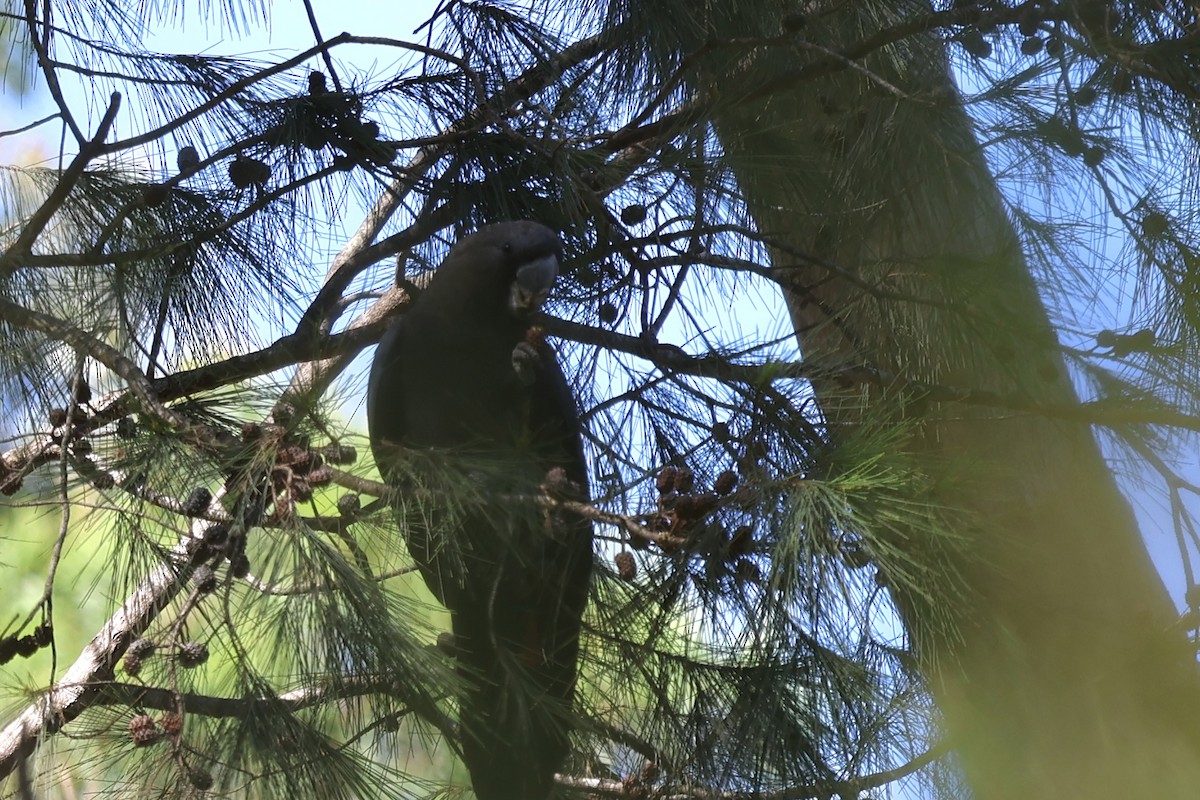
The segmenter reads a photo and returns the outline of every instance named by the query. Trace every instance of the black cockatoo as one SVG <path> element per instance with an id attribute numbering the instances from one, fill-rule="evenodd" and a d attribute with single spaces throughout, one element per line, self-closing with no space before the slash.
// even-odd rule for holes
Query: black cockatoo
<path id="1" fill-rule="evenodd" d="M 411 307 L 380 341 L 371 373 L 367 412 L 372 449 L 383 476 L 395 490 L 397 517 L 429 589 L 452 614 L 456 659 L 465 687 L 459 699 L 463 757 L 480 800 L 545 800 L 566 757 L 581 623 L 592 565 L 592 532 L 589 520 L 538 503 L 539 486 L 549 482 L 586 496 L 587 482 L 577 407 L 554 354 L 531 327 L 531 314 L 541 306 L 557 276 L 562 244 L 552 230 L 534 222 L 509 222 L 488 226 L 458 242 Z"/>

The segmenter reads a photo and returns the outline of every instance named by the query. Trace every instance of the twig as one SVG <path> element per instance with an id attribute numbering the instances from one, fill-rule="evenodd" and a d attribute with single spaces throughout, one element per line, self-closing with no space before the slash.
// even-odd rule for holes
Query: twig
<path id="1" fill-rule="evenodd" d="M 214 435 L 212 431 L 193 424 L 163 404 L 155 395 L 154 389 L 136 364 L 113 347 L 63 320 L 0 298 L 0 318 L 13 325 L 42 333 L 52 339 L 66 343 L 78 351 L 89 355 L 123 379 L 140 405 L 139 409 L 158 417 L 187 438 L 199 444 L 211 446 Z"/>
<path id="2" fill-rule="evenodd" d="M 311 0 L 304 0 L 304 7 L 317 44 L 320 45 L 324 44 L 324 38 L 321 34 Z M 325 48 L 320 52 L 334 85 L 336 91 L 340 93 L 342 89 L 341 83 L 329 52 L 329 48 Z"/>
<path id="3" fill-rule="evenodd" d="M 245 580 L 250 586 L 263 594 L 274 596 L 292 596 L 327 593 L 337 591 L 337 587 L 324 584 L 303 584 L 287 587 L 279 587 L 271 585 L 252 575 L 248 575 Z M 412 573 L 420 568 L 415 565 L 408 565 L 371 576 L 371 581 L 380 582 Z"/>
<path id="4" fill-rule="evenodd" d="M 776 790 L 762 791 L 713 790 L 706 787 L 692 786 L 680 788 L 669 786 L 663 789 L 656 789 L 640 784 L 629 785 L 618 780 L 557 775 L 555 780 L 559 785 L 580 790 L 596 796 L 615 797 L 631 797 L 652 796 L 658 800 L 823 800 L 832 796 L 855 797 L 862 792 L 881 787 L 914 773 L 943 757 L 950 751 L 944 744 L 938 744 L 901 766 L 845 781 L 834 781 L 799 785 Z"/>
<path id="5" fill-rule="evenodd" d="M 43 232 L 53 216 L 68 198 L 90 162 L 102 152 L 104 141 L 112 126 L 121 103 L 121 94 L 115 91 L 111 96 L 108 108 L 100 122 L 94 137 L 84 145 L 72 161 L 62 172 L 56 185 L 41 205 L 28 219 L 18 236 L 0 256 L 0 273 L 10 273 L 18 260 L 30 253 L 35 242 Z"/>
<path id="6" fill-rule="evenodd" d="M 50 12 L 51 6 L 49 0 L 43 1 L 42 35 L 39 39 L 37 32 L 38 23 L 35 7 L 35 0 L 25 0 L 25 21 L 28 28 L 31 43 L 37 56 L 39 66 L 47 83 L 47 87 L 60 112 L 66 126 L 71 130 L 77 141 L 82 144 L 86 141 L 86 137 L 71 113 L 67 104 L 51 59 L 49 50 L 51 30 Z"/>
<path id="7" fill-rule="evenodd" d="M 33 129 L 62 116 L 61 113 L 55 113 L 39 119 L 20 127 L 6 130 L 0 132 L 0 138 L 16 135 Z"/>
<path id="8" fill-rule="evenodd" d="M 588 519 L 616 526 L 645 541 L 655 543 L 665 550 L 672 551 L 685 546 L 689 542 L 686 538 L 659 531 L 654 531 L 639 523 L 635 517 L 618 514 L 601 509 L 589 503 L 554 499 L 543 496 L 538 498 L 539 503 L 551 508 L 560 508 Z"/>

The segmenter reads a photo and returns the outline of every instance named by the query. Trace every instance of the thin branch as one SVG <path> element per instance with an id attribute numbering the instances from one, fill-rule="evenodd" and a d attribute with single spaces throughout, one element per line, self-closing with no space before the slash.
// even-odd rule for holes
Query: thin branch
<path id="1" fill-rule="evenodd" d="M 63 170 L 55 187 L 37 210 L 29 217 L 20 233 L 0 257 L 0 274 L 11 273 L 21 259 L 31 253 L 34 243 L 43 232 L 53 216 L 68 198 L 86 169 L 87 165 L 103 151 L 103 143 L 111 128 L 121 104 L 121 93 L 114 92 L 94 137 L 84 145 L 68 166 Z"/>
<path id="2" fill-rule="evenodd" d="M 859 793 L 884 786 L 914 773 L 944 757 L 950 750 L 943 744 L 939 744 L 906 763 L 893 769 L 884 770 L 851 780 L 804 784 L 783 789 L 764 791 L 715 790 L 699 786 L 680 788 L 670 786 L 660 789 L 648 787 L 636 781 L 627 782 L 609 779 L 557 775 L 556 780 L 559 785 L 579 790 L 595 796 L 610 797 L 637 797 L 652 796 L 658 800 L 824 800 L 832 796 L 856 797 Z"/>
<path id="3" fill-rule="evenodd" d="M 15 326 L 40 332 L 52 339 L 66 343 L 81 353 L 86 353 L 123 379 L 140 405 L 139 409 L 158 417 L 180 433 L 199 443 L 211 444 L 214 432 L 194 425 L 162 403 L 155 394 L 154 389 L 136 364 L 113 347 L 80 329 L 64 321 L 43 313 L 0 298 L 0 319 Z"/>
<path id="4" fill-rule="evenodd" d="M 190 536 L 185 536 L 158 565 L 105 624 L 55 685 L 37 698 L 0 731 L 0 779 L 7 777 L 47 737 L 55 733 L 94 704 L 100 695 L 102 683 L 110 678 L 116 665 L 129 643 L 145 632 L 156 617 L 183 589 L 191 569 L 188 559 Z"/>
<path id="5" fill-rule="evenodd" d="M 61 117 L 61 113 L 54 113 L 20 127 L 6 130 L 0 132 L 0 138 L 16 135 L 31 130 L 55 119 Z"/>
<path id="6" fill-rule="evenodd" d="M 386 677 L 361 677 L 347 676 L 344 680 L 325 686 L 306 686 L 271 697 L 225 697 L 177 692 L 167 689 L 113 681 L 101 681 L 96 686 L 95 706 L 118 706 L 139 707 L 168 711 L 175 709 L 180 701 L 185 712 L 209 717 L 244 719 L 276 712 L 281 708 L 294 712 L 333 701 L 389 692 L 395 688 L 394 680 Z"/>
<path id="7" fill-rule="evenodd" d="M 43 2 L 42 37 L 37 36 L 38 22 L 35 7 L 36 0 L 25 0 L 25 21 L 28 28 L 31 43 L 37 56 L 38 64 L 47 83 L 47 87 L 58 108 L 65 124 L 72 132 L 78 143 L 86 143 L 86 137 L 71 113 L 67 104 L 51 60 L 50 49 L 51 24 L 50 17 L 50 1 Z"/>

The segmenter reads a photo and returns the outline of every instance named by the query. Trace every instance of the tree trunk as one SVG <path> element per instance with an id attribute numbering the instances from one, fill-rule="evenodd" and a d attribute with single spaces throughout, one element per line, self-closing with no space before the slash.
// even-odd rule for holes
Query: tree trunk
<path id="1" fill-rule="evenodd" d="M 929 474 L 942 475 L 934 501 L 959 519 L 956 548 L 936 547 L 924 530 L 909 530 L 900 544 L 925 568 L 925 587 L 896 580 L 890 587 L 974 792 L 980 799 L 1188 797 L 1200 790 L 1200 688 L 1193 653 L 1181 633 L 1167 633 L 1177 615 L 1087 424 L 1004 408 L 921 401 L 898 387 L 854 386 L 826 380 L 816 387 L 833 434 L 887 408 L 897 424 L 915 424 L 911 445 Z M 848 68 L 823 79 L 796 81 L 756 100 L 737 95 L 823 56 L 803 48 L 705 64 L 700 81 L 730 100 L 713 118 L 719 139 L 759 229 L 776 239 L 772 262 L 793 279 L 787 299 L 806 362 L 872 366 L 910 381 L 997 392 L 1035 404 L 1060 406 L 1077 402 L 1031 273 L 958 97 L 942 45 L 930 37 L 903 43 L 864 61 L 871 74 Z M 805 28 L 804 37 L 831 50 L 858 40 L 890 22 L 864 12 L 865 4 L 847 3 Z M 749 28 L 752 17 L 751 2 L 733 10 Z M 796 253 L 813 254 L 837 268 L 807 262 Z M 933 598 L 916 590 L 937 586 Z"/>

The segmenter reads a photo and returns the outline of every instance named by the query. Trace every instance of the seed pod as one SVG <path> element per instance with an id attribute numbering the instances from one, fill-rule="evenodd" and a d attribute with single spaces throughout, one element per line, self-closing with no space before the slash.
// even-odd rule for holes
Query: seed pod
<path id="1" fill-rule="evenodd" d="M 170 736 L 177 736 L 182 732 L 183 726 L 183 716 L 176 711 L 165 711 L 160 718 L 160 725 L 164 733 Z"/>
<path id="2" fill-rule="evenodd" d="M 295 515 L 295 504 L 289 493 L 276 496 L 274 506 L 273 521 L 277 523 L 281 523 L 289 521 L 293 519 Z"/>
<path id="3" fill-rule="evenodd" d="M 1168 232 L 1170 225 L 1168 218 L 1163 214 L 1159 212 L 1150 212 L 1141 220 L 1141 226 L 1143 234 L 1150 238 L 1157 238 L 1162 236 Z"/>
<path id="4" fill-rule="evenodd" d="M 185 668 L 193 668 L 201 665 L 207 661 L 209 656 L 209 652 L 207 647 L 203 642 L 186 642 L 180 649 L 178 653 L 178 663 Z"/>
<path id="5" fill-rule="evenodd" d="M 1154 331 L 1150 329 L 1141 329 L 1128 337 L 1127 343 L 1128 347 L 1131 352 L 1146 352 L 1154 348 L 1156 343 L 1156 335 Z"/>
<path id="6" fill-rule="evenodd" d="M 326 460 L 331 463 L 341 465 L 354 463 L 357 459 L 357 451 L 353 446 L 337 444 L 331 444 L 323 448 L 323 453 Z"/>
<path id="7" fill-rule="evenodd" d="M 74 388 L 75 401 L 80 404 L 86 404 L 90 402 L 92 398 L 92 391 L 86 379 L 80 376 L 78 381 L 78 385 Z"/>
<path id="8" fill-rule="evenodd" d="M 136 422 L 130 417 L 122 417 L 117 421 L 115 430 L 118 437 L 127 440 L 135 438 L 137 434 L 138 430 Z"/>
<path id="9" fill-rule="evenodd" d="M 664 495 L 668 494 L 675 489 L 678 470 L 674 467 L 669 465 L 663 467 L 659 472 L 656 478 L 656 487 L 659 494 Z"/>
<path id="10" fill-rule="evenodd" d="M 308 481 L 302 478 L 294 477 L 289 484 L 289 494 L 292 499 L 297 502 L 306 502 L 312 499 L 313 493 L 312 487 Z"/>
<path id="11" fill-rule="evenodd" d="M 791 12 L 784 15 L 781 19 L 781 28 L 786 33 L 796 33 L 804 29 L 807 25 L 807 19 L 805 15 L 799 12 Z"/>
<path id="12" fill-rule="evenodd" d="M 377 122 L 370 120 L 366 120 L 359 125 L 357 133 L 361 137 L 368 139 L 378 139 L 380 134 L 380 128 Z"/>
<path id="13" fill-rule="evenodd" d="M 713 488 L 716 493 L 720 495 L 726 495 L 733 491 L 736 486 L 738 481 L 738 477 L 736 473 L 729 470 L 725 470 L 719 474 L 714 483 Z"/>
<path id="14" fill-rule="evenodd" d="M 188 779 L 192 786 L 198 790 L 203 792 L 208 790 L 212 787 L 214 782 L 211 773 L 206 769 L 199 767 L 193 767 L 188 774 Z"/>
<path id="15" fill-rule="evenodd" d="M 245 578 L 249 573 L 250 569 L 250 564 L 248 559 L 244 553 L 239 553 L 230 558 L 229 563 L 229 569 L 231 574 L 238 579 Z"/>
<path id="16" fill-rule="evenodd" d="M 205 487 L 199 486 L 193 489 L 183 504 L 183 512 L 186 516 L 194 518 L 202 516 L 207 511 L 212 499 L 211 492 Z"/>
<path id="17" fill-rule="evenodd" d="M 1022 41 L 1020 48 L 1022 54 L 1028 56 L 1034 56 L 1041 52 L 1044 46 L 1044 42 L 1038 37 L 1032 36 Z"/>
<path id="18" fill-rule="evenodd" d="M 143 747 L 154 743 L 159 740 L 160 734 L 156 724 L 150 716 L 142 714 L 134 717 L 130 720 L 129 727 L 130 736 L 136 746 Z"/>
<path id="19" fill-rule="evenodd" d="M 1086 148 L 1083 154 L 1083 160 L 1086 165 L 1090 167 L 1098 166 L 1103 161 L 1106 156 L 1106 151 L 1101 147 L 1097 145 Z"/>
<path id="20" fill-rule="evenodd" d="M 753 526 L 749 525 L 742 525 L 735 530 L 728 545 L 728 553 L 731 558 L 737 558 L 748 554 L 752 551 L 754 544 L 754 540 L 753 536 L 754 530 Z"/>
<path id="21" fill-rule="evenodd" d="M 197 168 L 201 162 L 197 149 L 191 145 L 186 145 L 179 150 L 177 156 L 177 167 L 179 172 L 183 173 L 191 171 Z"/>
<path id="22" fill-rule="evenodd" d="M 53 629 L 51 625 L 47 623 L 42 623 L 35 628 L 32 635 L 35 642 L 39 647 L 45 647 L 51 643 L 53 635 Z"/>
<path id="23" fill-rule="evenodd" d="M 261 426 L 253 422 L 244 422 L 241 427 L 241 437 L 244 442 L 251 442 L 256 440 L 261 437 L 262 430 Z"/>
<path id="24" fill-rule="evenodd" d="M 675 488 L 678 492 L 685 493 L 691 491 L 694 485 L 694 473 L 689 467 L 680 467 L 677 471 L 675 481 Z"/>
<path id="25" fill-rule="evenodd" d="M 140 638 L 131 643 L 126 652 L 136 655 L 141 658 L 149 657 L 153 654 L 157 647 L 156 643 L 151 640 L 143 638 Z"/>
<path id="26" fill-rule="evenodd" d="M 674 504 L 673 509 L 678 520 L 682 523 L 703 519 L 714 509 L 718 501 L 716 495 L 696 493 L 679 496 Z"/>
<path id="27" fill-rule="evenodd" d="M 1088 106 L 1094 103 L 1098 98 L 1098 93 L 1094 88 L 1085 86 L 1078 89 L 1074 92 L 1072 98 L 1077 105 L 1082 106 Z"/>
<path id="28" fill-rule="evenodd" d="M 270 179 L 270 168 L 265 162 L 240 154 L 229 166 L 228 171 L 229 177 L 234 186 L 239 189 L 244 189 L 252 186 L 265 184 Z"/>
<path id="29" fill-rule="evenodd" d="M 355 493 L 348 493 L 338 498 L 337 505 L 337 509 L 342 516 L 351 516 L 357 513 L 361 508 L 361 498 L 359 494 Z"/>
<path id="30" fill-rule="evenodd" d="M 571 499 L 575 494 L 573 485 L 564 468 L 559 465 L 548 470 L 541 486 L 542 490 L 555 499 Z"/>
<path id="31" fill-rule="evenodd" d="M 205 594 L 213 592 L 217 587 L 217 578 L 212 568 L 207 565 L 201 565 L 193 571 L 192 578 L 192 584 L 199 593 Z"/>
<path id="32" fill-rule="evenodd" d="M 615 305 L 606 301 L 601 304 L 599 308 L 598 314 L 600 321 L 604 324 L 610 325 L 616 322 L 619 316 L 619 312 Z"/>
<path id="33" fill-rule="evenodd" d="M 147 207 L 156 207 L 161 205 L 169 199 L 170 193 L 170 188 L 160 183 L 151 183 L 142 188 L 142 203 Z"/>
<path id="34" fill-rule="evenodd" d="M 584 265 L 577 268 L 573 275 L 583 289 L 593 289 L 599 282 L 600 276 L 594 269 L 589 266 Z"/>
<path id="35" fill-rule="evenodd" d="M 279 449 L 276 456 L 276 460 L 278 464 L 296 467 L 301 470 L 306 469 L 310 463 L 311 457 L 307 451 L 300 447 L 294 444 L 285 446 Z"/>
<path id="36" fill-rule="evenodd" d="M 141 671 L 143 659 L 133 652 L 126 652 L 122 660 L 122 665 L 125 672 L 131 676 L 137 676 Z"/>
<path id="37" fill-rule="evenodd" d="M 993 50 L 992 46 L 984 37 L 980 32 L 972 32 L 960 38 L 960 43 L 966 52 L 970 55 L 978 59 L 985 59 L 991 56 Z"/>
<path id="38" fill-rule="evenodd" d="M 635 559 L 633 555 L 630 551 L 624 550 L 615 555 L 614 562 L 619 576 L 623 581 L 631 582 L 637 577 L 637 567 Z"/>
<path id="39" fill-rule="evenodd" d="M 229 525 L 224 523 L 219 523 L 209 527 L 204 533 L 204 543 L 213 548 L 220 548 L 225 546 L 229 539 L 230 533 Z"/>
<path id="40" fill-rule="evenodd" d="M 331 468 L 322 463 L 308 471 L 307 480 L 310 485 L 316 487 L 327 485 L 332 482 L 334 475 Z"/>
<path id="41" fill-rule="evenodd" d="M 105 491 L 114 487 L 115 485 L 115 480 L 112 475 L 107 472 L 98 472 L 93 479 L 93 485 L 98 489 Z"/>
<path id="42" fill-rule="evenodd" d="M 627 225 L 634 225 L 639 224 L 645 220 L 647 216 L 647 210 L 645 206 L 640 204 L 632 204 L 622 209 L 620 213 L 620 218 L 623 223 Z"/>
<path id="43" fill-rule="evenodd" d="M 56 407 L 51 409 L 49 413 L 49 421 L 52 426 L 56 428 L 60 427 L 66 424 L 68 417 L 66 409 Z"/>

